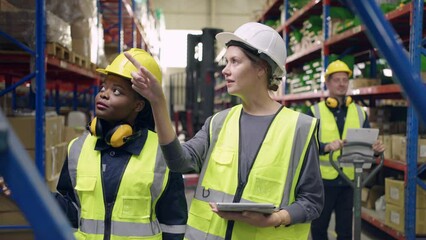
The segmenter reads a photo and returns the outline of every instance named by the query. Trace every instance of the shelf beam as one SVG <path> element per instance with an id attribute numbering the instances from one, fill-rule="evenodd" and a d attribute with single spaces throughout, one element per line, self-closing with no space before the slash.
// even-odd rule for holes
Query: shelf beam
<path id="1" fill-rule="evenodd" d="M 397 35 L 389 22 L 385 19 L 383 14 L 374 1 L 366 0 L 362 0 L 358 1 L 346 1 L 355 11 L 362 21 L 367 27 L 367 35 L 374 46 L 378 48 L 381 54 L 385 57 L 402 87 L 408 98 L 413 106 L 426 122 L 426 109 L 424 105 L 426 101 L 426 88 L 423 84 L 419 72 L 413 71 L 412 66 L 406 53 L 401 43 L 399 43 L 395 36 Z"/>

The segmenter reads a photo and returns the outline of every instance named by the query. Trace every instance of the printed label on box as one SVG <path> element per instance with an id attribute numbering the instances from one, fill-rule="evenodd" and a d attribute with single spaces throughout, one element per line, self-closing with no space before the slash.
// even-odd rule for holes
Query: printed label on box
<path id="1" fill-rule="evenodd" d="M 420 145 L 419 148 L 419 156 L 422 157 L 426 157 L 426 145 Z"/>
<path id="2" fill-rule="evenodd" d="M 398 212 L 392 211 L 391 211 L 390 215 L 390 219 L 392 223 L 394 223 L 398 225 L 400 224 L 400 214 Z"/>
<path id="3" fill-rule="evenodd" d="M 391 187 L 390 190 L 390 198 L 395 200 L 399 200 L 400 198 L 399 193 L 399 189 L 397 188 Z"/>

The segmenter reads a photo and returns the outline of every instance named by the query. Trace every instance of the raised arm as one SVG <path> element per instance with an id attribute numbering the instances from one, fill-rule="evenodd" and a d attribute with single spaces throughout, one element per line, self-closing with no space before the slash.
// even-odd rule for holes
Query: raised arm
<path id="1" fill-rule="evenodd" d="M 176 137 L 176 135 L 171 122 L 170 117 L 168 112 L 166 99 L 161 86 L 157 78 L 152 74 L 129 54 L 128 53 L 124 53 L 129 60 L 138 70 L 137 72 L 132 72 L 132 88 L 141 95 L 149 101 L 152 107 L 154 119 L 156 125 L 156 129 L 159 139 L 159 143 L 163 145 L 171 143 Z"/>

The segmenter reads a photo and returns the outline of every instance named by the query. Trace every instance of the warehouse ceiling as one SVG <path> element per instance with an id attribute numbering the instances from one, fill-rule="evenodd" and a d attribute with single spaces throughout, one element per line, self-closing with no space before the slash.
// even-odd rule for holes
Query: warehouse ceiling
<path id="1" fill-rule="evenodd" d="M 172 1 L 168 0 L 152 0 L 152 4 L 154 8 L 162 9 L 165 17 L 166 29 L 189 29 L 198 30 L 206 27 L 219 28 L 223 29 L 226 31 L 233 31 L 240 25 L 248 21 L 256 20 L 256 16 L 260 15 L 264 8 L 266 0 L 235 0 L 231 1 L 227 0 L 176 0 Z"/>

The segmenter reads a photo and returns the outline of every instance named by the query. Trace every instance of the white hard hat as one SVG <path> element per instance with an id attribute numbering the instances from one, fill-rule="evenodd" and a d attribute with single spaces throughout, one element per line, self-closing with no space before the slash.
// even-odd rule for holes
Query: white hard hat
<path id="1" fill-rule="evenodd" d="M 222 32 L 217 34 L 216 38 L 220 43 L 225 44 L 232 40 L 241 42 L 251 47 L 256 49 L 259 53 L 263 53 L 273 60 L 278 66 L 273 74 L 277 77 L 281 77 L 285 75 L 285 63 L 287 54 L 286 53 L 286 48 L 285 43 L 283 39 L 276 30 L 270 27 L 260 23 L 254 22 L 249 22 L 240 26 L 234 33 L 228 32 Z"/>

